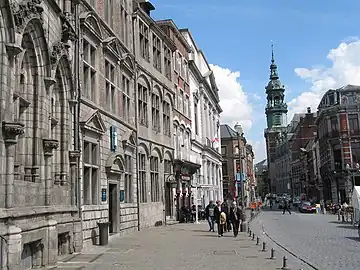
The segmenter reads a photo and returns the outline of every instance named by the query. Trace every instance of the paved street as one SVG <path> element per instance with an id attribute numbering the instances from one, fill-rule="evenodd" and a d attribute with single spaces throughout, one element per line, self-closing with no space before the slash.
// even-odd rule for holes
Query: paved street
<path id="1" fill-rule="evenodd" d="M 172 226 L 153 228 L 137 233 L 123 237 L 116 236 L 111 239 L 111 243 L 106 247 L 96 247 L 82 253 L 69 256 L 60 263 L 56 269 L 113 269 L 160 270 L 173 269 L 180 270 L 184 269 L 189 270 L 195 269 L 218 270 L 242 269 L 247 270 L 259 269 L 264 270 L 273 270 L 278 269 L 283 265 L 280 257 L 275 260 L 270 260 L 270 251 L 261 252 L 261 247 L 256 245 L 246 233 L 242 233 L 238 238 L 234 238 L 231 233 L 226 233 L 223 238 L 218 238 L 216 233 L 208 232 L 208 228 L 207 224 L 178 224 Z M 293 265 L 297 267 L 290 269 L 299 269 L 302 267 Z"/>
<path id="2" fill-rule="evenodd" d="M 337 216 L 333 215 L 311 214 L 307 214 L 295 213 L 282 215 L 282 212 L 276 211 L 264 211 L 251 223 L 251 228 L 257 232 L 264 230 L 269 237 L 273 240 L 315 267 L 316 268 L 306 267 L 309 269 L 344 269 L 348 270 L 360 268 L 360 243 L 358 237 L 357 229 L 349 225 L 337 221 Z M 291 258 L 294 259 L 291 255 L 287 255 Z"/>

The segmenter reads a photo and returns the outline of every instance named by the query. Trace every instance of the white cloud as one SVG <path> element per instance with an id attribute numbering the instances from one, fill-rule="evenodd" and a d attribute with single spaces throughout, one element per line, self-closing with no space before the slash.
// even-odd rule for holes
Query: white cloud
<path id="1" fill-rule="evenodd" d="M 219 91 L 220 105 L 223 110 L 221 117 L 221 123 L 226 123 L 233 127 L 238 121 L 242 126 L 245 132 L 250 130 L 253 122 L 253 118 L 252 113 L 253 112 L 252 105 L 249 103 L 247 94 L 243 90 L 241 85 L 239 81 L 240 74 L 239 70 L 234 72 L 227 68 L 223 68 L 219 66 L 215 65 L 210 65 L 214 73 L 216 81 Z"/>
<path id="2" fill-rule="evenodd" d="M 348 84 L 360 85 L 360 41 L 352 37 L 343 42 L 336 48 L 330 50 L 326 58 L 332 62 L 332 67 L 296 68 L 295 73 L 300 77 L 311 84 L 310 90 L 303 93 L 289 102 L 289 117 L 292 117 L 294 112 L 305 112 L 307 107 L 311 107 L 312 111 L 316 111 L 318 105 L 324 93 L 329 89 L 335 89 Z"/>
<path id="3" fill-rule="evenodd" d="M 254 154 L 255 154 L 255 163 L 259 162 L 265 159 L 266 159 L 266 153 L 265 140 L 258 141 L 248 140 L 247 141 L 248 143 L 252 145 Z"/>

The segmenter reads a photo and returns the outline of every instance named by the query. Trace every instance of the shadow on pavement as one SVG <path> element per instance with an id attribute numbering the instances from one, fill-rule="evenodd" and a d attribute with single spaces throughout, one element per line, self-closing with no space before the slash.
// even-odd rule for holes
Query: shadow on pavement
<path id="1" fill-rule="evenodd" d="M 338 226 L 335 227 L 339 228 L 350 229 L 357 230 L 357 227 L 356 226 L 348 225 L 342 225 Z"/>

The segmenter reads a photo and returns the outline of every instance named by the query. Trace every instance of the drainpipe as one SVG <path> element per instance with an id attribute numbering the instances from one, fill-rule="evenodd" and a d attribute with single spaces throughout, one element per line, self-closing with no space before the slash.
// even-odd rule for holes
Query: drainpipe
<path id="1" fill-rule="evenodd" d="M 133 54 L 135 58 L 134 82 L 134 86 L 133 88 L 135 92 L 134 96 L 135 112 L 136 140 L 136 144 L 137 144 L 135 149 L 136 159 L 136 172 L 137 178 L 136 176 L 137 182 L 137 211 L 138 227 L 138 231 L 140 231 L 140 191 L 139 186 L 140 184 L 138 170 L 139 166 L 138 153 L 138 148 L 137 146 L 139 145 L 138 140 L 139 142 L 138 135 L 138 131 L 139 127 L 138 123 L 137 106 L 137 78 L 138 80 L 137 72 L 136 51 L 135 34 L 137 18 L 136 17 L 136 13 L 134 13 L 133 18 L 132 28 L 133 28 L 132 38 L 133 44 Z"/>
<path id="2" fill-rule="evenodd" d="M 81 61 L 80 52 L 80 47 L 81 37 L 79 17 L 79 6 L 77 1 L 73 1 L 73 4 L 75 4 L 75 30 L 77 37 L 75 44 L 75 50 L 74 54 L 75 62 L 75 86 L 77 90 L 77 107 L 75 112 L 74 121 L 74 136 L 75 138 L 74 143 L 74 147 L 75 151 L 81 151 L 80 146 L 80 133 L 79 120 L 80 114 L 81 92 L 81 88 L 79 76 L 80 72 L 80 59 Z M 76 201 L 78 209 L 78 215 L 80 219 L 82 219 L 81 196 L 81 187 L 80 182 L 81 184 L 80 163 L 80 156 L 77 159 L 77 177 L 78 179 L 77 184 Z"/>

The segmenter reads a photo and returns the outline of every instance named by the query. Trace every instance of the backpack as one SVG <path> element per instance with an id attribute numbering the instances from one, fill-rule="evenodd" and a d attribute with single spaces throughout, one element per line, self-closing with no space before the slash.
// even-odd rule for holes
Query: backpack
<path id="1" fill-rule="evenodd" d="M 226 222 L 226 215 L 223 211 L 220 215 L 220 224 L 225 224 Z"/>
<path id="2" fill-rule="evenodd" d="M 210 217 L 214 217 L 214 207 L 209 207 L 209 215 Z"/>

